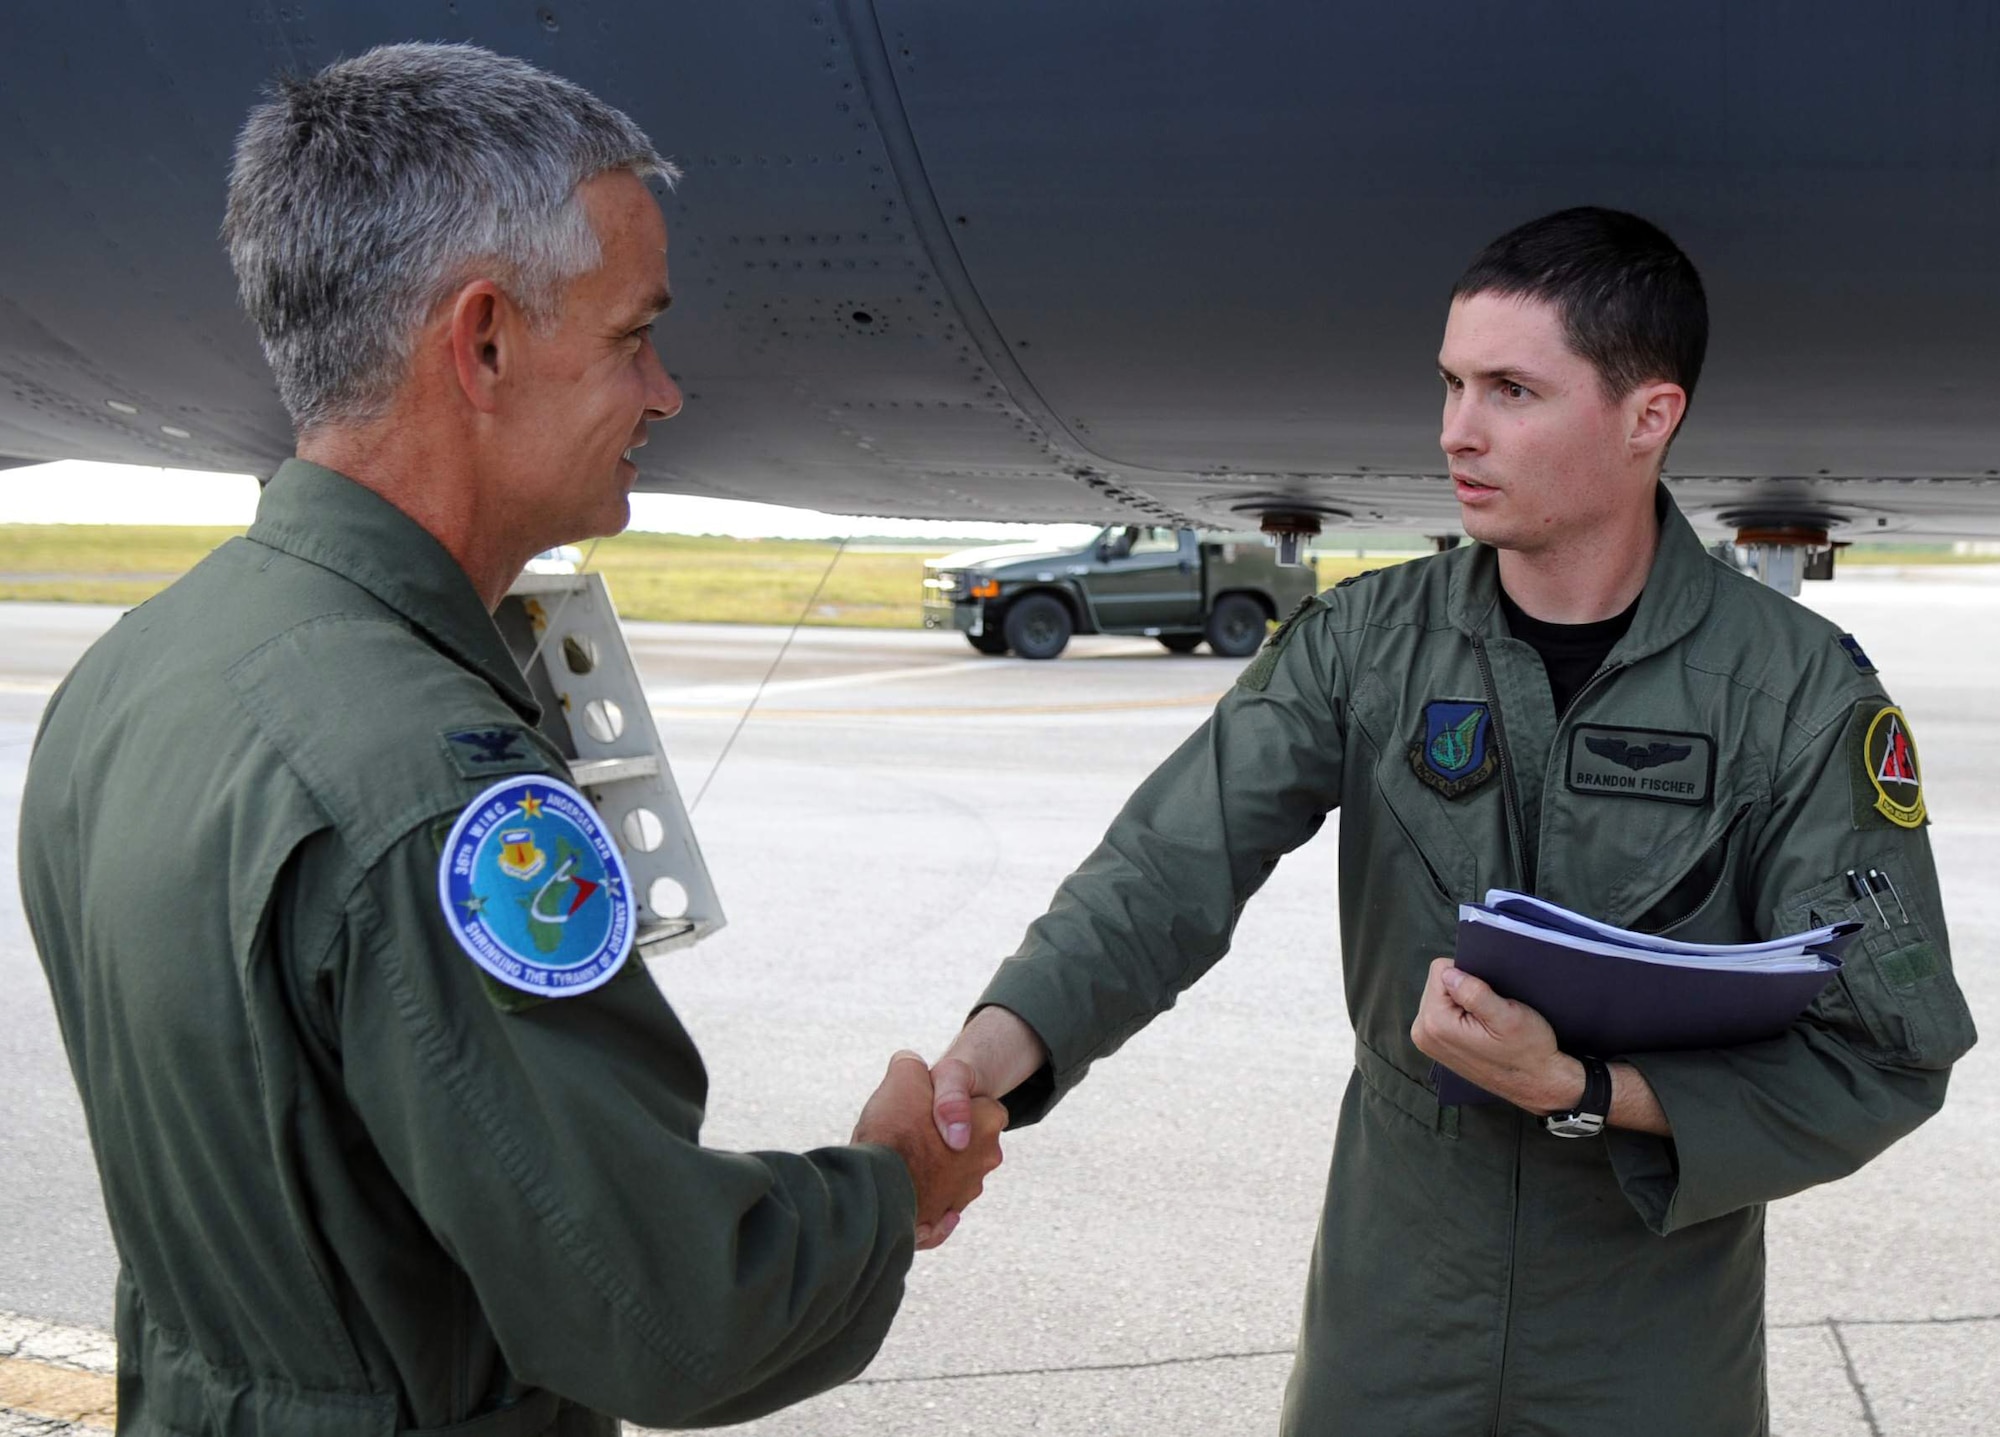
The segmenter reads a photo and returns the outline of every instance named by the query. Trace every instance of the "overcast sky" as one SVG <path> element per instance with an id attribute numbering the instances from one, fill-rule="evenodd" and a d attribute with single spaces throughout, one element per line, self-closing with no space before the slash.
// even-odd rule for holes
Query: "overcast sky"
<path id="1" fill-rule="evenodd" d="M 0 470 L 0 523 L 248 525 L 253 517 L 259 487 L 253 477 L 76 461 Z M 1084 525 L 1028 525 L 965 521 L 921 521 L 835 515 L 771 505 L 654 494 L 634 494 L 632 528 L 679 533 L 711 533 L 747 537 L 835 538 L 853 535 L 1017 539 L 1083 539 L 1094 530 Z"/>

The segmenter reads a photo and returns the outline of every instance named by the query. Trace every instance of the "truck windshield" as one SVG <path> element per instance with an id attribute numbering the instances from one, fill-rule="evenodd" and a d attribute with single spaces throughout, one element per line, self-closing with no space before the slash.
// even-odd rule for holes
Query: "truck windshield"
<path id="1" fill-rule="evenodd" d="M 1178 531 L 1172 528 L 1144 526 L 1113 526 L 1103 531 L 1098 540 L 1100 551 L 1107 560 L 1116 560 L 1136 555 L 1177 553 L 1179 546 Z"/>

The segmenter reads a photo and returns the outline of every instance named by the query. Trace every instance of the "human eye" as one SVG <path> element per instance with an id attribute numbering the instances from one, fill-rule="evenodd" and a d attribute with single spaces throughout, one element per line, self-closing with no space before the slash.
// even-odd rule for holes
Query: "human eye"
<path id="1" fill-rule="evenodd" d="M 1503 397 L 1511 401 L 1519 401 L 1532 396 L 1532 392 L 1520 383 L 1512 381 L 1503 381 L 1497 386 Z"/>

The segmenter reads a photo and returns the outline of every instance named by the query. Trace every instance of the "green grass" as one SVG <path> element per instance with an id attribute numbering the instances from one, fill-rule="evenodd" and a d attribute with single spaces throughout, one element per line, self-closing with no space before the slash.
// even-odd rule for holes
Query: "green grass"
<path id="1" fill-rule="evenodd" d="M 1949 545 L 1898 545 L 1861 542 L 1840 550 L 1836 557 L 1836 568 L 1844 566 L 1891 566 L 1993 564 L 2000 563 L 2000 554 L 1955 554 Z"/>
<path id="2" fill-rule="evenodd" d="M 602 541 L 588 566 L 605 576 L 619 612 L 628 618 L 686 622 L 792 623 L 812 600 L 808 624 L 873 627 L 914 627 L 920 625 L 923 560 L 950 551 L 944 547 L 895 553 L 859 552 L 839 553 L 838 544 L 792 540 L 740 540 L 724 537 L 628 533 Z"/>
<path id="3" fill-rule="evenodd" d="M 689 622 L 790 623 L 797 619 L 825 575 L 826 585 L 806 615 L 807 624 L 894 628 L 920 625 L 922 562 L 947 551 L 943 546 L 894 552 L 846 552 L 827 574 L 839 546 L 816 541 L 754 540 L 632 532 L 604 540 L 592 555 L 591 568 L 605 574 L 620 612 L 629 618 Z M 75 525 L 0 525 L 0 599 L 128 605 L 141 603 L 238 531 L 229 529 Z M 1321 587 L 1385 560 L 1332 556 L 1318 560 Z"/>
<path id="4" fill-rule="evenodd" d="M 237 529 L 178 526 L 40 525 L 0 525 L 0 600 L 134 605 L 152 596 L 219 545 L 243 531 Z"/>
<path id="5" fill-rule="evenodd" d="M 620 612 L 630 618 L 670 621 L 789 624 L 798 618 L 838 550 L 835 544 L 815 541 L 753 540 L 633 532 L 605 540 L 596 548 L 591 567 L 605 574 Z M 0 525 L 0 599 L 132 605 L 147 599 L 239 530 L 217 528 L 65 525 Z M 920 625 L 922 562 L 947 550 L 942 545 L 894 552 L 853 551 L 842 554 L 804 620 L 809 624 L 894 628 Z M 1946 546 L 1858 546 L 1842 551 L 1839 564 L 1992 563 L 1992 556 L 1953 555 Z M 1394 558 L 1327 554 L 1316 561 L 1322 589 L 1352 574 L 1400 561 Z"/>
<path id="6" fill-rule="evenodd" d="M 838 550 L 832 543 L 630 533 L 606 540 L 596 548 L 591 567 L 605 574 L 621 612 L 632 618 L 710 622 L 789 623 L 797 619 Z M 133 605 L 151 597 L 239 529 L 74 525 L 0 525 L 0 599 Z M 808 623 L 906 628 L 920 624 L 922 561 L 948 551 L 942 546 L 896 553 L 856 552 L 843 554 L 807 619 Z"/>

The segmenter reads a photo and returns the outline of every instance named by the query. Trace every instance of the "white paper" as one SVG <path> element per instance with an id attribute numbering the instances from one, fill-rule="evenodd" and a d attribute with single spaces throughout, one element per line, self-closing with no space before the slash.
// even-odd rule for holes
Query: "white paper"
<path id="1" fill-rule="evenodd" d="M 1750 944 L 1692 944 L 1622 929 L 1547 901 L 1509 890 L 1491 889 L 1482 905 L 1461 905 L 1460 920 L 1505 930 L 1582 952 L 1680 967 L 1753 972 L 1796 972 L 1825 971 L 1835 967 L 1813 950 L 1831 942 L 1839 933 L 1835 925 Z M 1565 926 L 1587 930 L 1587 937 L 1565 930 Z"/>

